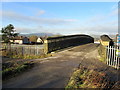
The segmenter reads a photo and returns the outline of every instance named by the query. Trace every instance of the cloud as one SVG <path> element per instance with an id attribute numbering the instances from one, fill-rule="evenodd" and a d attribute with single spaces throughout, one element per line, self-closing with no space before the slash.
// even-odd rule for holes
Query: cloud
<path id="1" fill-rule="evenodd" d="M 117 16 L 118 14 L 119 11 L 120 13 L 120 9 L 118 12 L 118 8 L 116 9 L 114 9 L 111 13 L 110 15 L 113 16 Z"/>
<path id="2" fill-rule="evenodd" d="M 111 9 L 113 11 L 109 14 L 112 16 L 117 16 L 118 14 L 119 12 L 120 14 L 120 7 L 119 9 L 120 4 L 119 6 L 118 3 L 116 4 L 114 4 Z"/>
<path id="3" fill-rule="evenodd" d="M 118 27 L 117 23 L 116 25 L 117 21 L 110 21 L 112 22 L 108 22 L 101 24 L 97 24 L 92 26 L 87 24 L 83 23 L 84 25 L 73 26 L 67 27 L 67 26 L 63 28 L 64 27 L 60 28 L 62 27 L 58 28 L 49 28 L 49 31 L 52 32 L 58 33 L 58 32 L 65 35 L 76 34 L 98 34 L 96 35 L 105 34 L 114 34 L 118 33 Z"/>
<path id="4" fill-rule="evenodd" d="M 113 10 L 118 8 L 118 3 L 116 4 L 114 4 L 111 9 Z"/>
<path id="5" fill-rule="evenodd" d="M 74 19 L 67 19 L 64 21 L 71 22 L 75 22 L 79 20 Z"/>
<path id="6" fill-rule="evenodd" d="M 37 16 L 39 16 L 45 14 L 45 10 L 40 10 L 37 12 Z"/>
<path id="7" fill-rule="evenodd" d="M 33 32 L 34 28 L 21 27 L 15 27 L 16 32 L 21 33 L 25 33 L 30 32 L 30 34 L 32 30 Z"/>
<path id="8" fill-rule="evenodd" d="M 50 24 L 48 25 L 54 24 L 52 25 L 61 24 L 69 23 L 77 21 L 78 20 L 72 19 L 67 19 L 53 18 L 43 18 L 30 16 L 26 16 L 15 12 L 9 11 L 2 11 L 1 13 L 0 11 L 0 15 L 2 15 L 3 20 L 7 19 L 12 20 L 19 22 L 21 22 L 26 23 L 24 22 L 31 23 L 44 24 Z M 44 11 L 40 11 L 41 14 L 45 12 Z"/>
<path id="9" fill-rule="evenodd" d="M 100 21 L 104 21 L 107 17 L 105 15 L 97 15 L 90 17 L 86 22 L 90 24 L 95 23 L 93 24 L 100 23 L 102 22 Z"/>
<path id="10" fill-rule="evenodd" d="M 96 25 L 97 26 L 89 27 L 88 26 L 76 28 L 73 28 L 68 32 L 72 31 L 71 35 L 72 33 L 76 33 L 81 34 L 81 33 L 88 34 L 98 34 L 96 35 L 105 34 L 116 34 L 118 31 L 118 27 L 116 26 L 108 26 L 100 25 L 102 26 Z"/>
<path id="11" fill-rule="evenodd" d="M 62 27 L 48 27 L 39 25 L 34 27 L 23 26 L 21 27 L 15 26 L 16 31 L 20 33 L 37 33 L 44 32 L 55 33 L 59 33 L 64 35 L 75 34 L 98 34 L 96 35 L 105 34 L 114 34 L 118 33 L 118 27 L 117 23 L 116 25 L 117 21 L 110 21 L 112 22 L 108 22 L 101 24 L 97 24 L 92 26 L 88 25 L 85 25 L 85 22 L 84 25 L 74 26 L 69 26 L 71 27 L 66 26 Z"/>
<path id="12" fill-rule="evenodd" d="M 23 26 L 25 27 L 20 27 L 16 26 L 15 28 L 16 32 L 21 33 L 38 33 L 44 31 L 44 28 L 42 26 L 32 27 L 27 27 Z"/>
<path id="13" fill-rule="evenodd" d="M 40 16 L 39 17 L 35 16 L 37 17 L 30 16 L 26 16 L 22 14 L 17 13 L 12 11 L 5 11 L 1 12 L 1 16 L 2 15 L 4 20 L 6 19 L 4 18 L 11 20 L 15 20 L 13 21 L 19 22 L 24 24 L 24 23 L 28 24 L 29 22 L 31 25 L 34 24 L 37 26 L 30 27 L 26 26 L 18 27 L 16 25 L 16 30 L 21 33 L 32 33 L 36 32 L 34 33 L 44 32 L 59 33 L 67 35 L 70 34 L 82 34 L 80 33 L 89 34 L 114 34 L 118 33 L 118 21 L 116 17 L 117 17 L 118 13 L 118 9 L 114 7 L 113 6 L 112 11 L 106 14 L 104 13 L 94 15 L 96 16 L 89 17 L 86 21 L 78 22 L 80 20 L 74 19 L 69 19 L 53 18 L 41 18 L 41 15 L 46 14 L 46 11 L 42 10 L 39 10 L 36 15 Z M 41 25 L 42 26 L 39 26 L 37 25 Z M 69 24 L 72 23 L 72 25 Z"/>

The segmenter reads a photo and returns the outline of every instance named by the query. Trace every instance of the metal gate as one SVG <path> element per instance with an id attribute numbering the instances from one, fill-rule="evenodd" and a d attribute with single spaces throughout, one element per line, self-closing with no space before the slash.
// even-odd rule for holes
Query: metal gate
<path id="1" fill-rule="evenodd" d="M 106 56 L 107 62 L 106 60 L 107 65 L 111 66 L 117 69 L 119 69 L 120 63 L 120 47 L 118 46 L 107 46 L 106 52 Z"/>

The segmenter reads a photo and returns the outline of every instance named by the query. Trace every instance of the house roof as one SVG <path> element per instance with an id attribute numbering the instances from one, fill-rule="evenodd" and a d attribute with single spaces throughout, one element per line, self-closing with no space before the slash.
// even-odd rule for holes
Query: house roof
<path id="1" fill-rule="evenodd" d="M 99 37 L 102 39 L 100 40 L 105 41 L 111 41 L 112 39 L 107 35 L 103 35 Z"/>
<path id="2" fill-rule="evenodd" d="M 24 38 L 28 38 L 23 36 L 22 36 L 18 36 L 13 39 L 15 40 L 23 40 Z"/>
<path id="3" fill-rule="evenodd" d="M 14 40 L 22 40 L 23 39 L 22 36 L 18 36 L 14 37 Z"/>

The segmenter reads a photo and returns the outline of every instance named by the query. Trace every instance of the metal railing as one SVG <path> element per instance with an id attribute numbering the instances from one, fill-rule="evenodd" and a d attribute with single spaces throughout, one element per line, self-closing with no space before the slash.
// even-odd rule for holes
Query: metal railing
<path id="1" fill-rule="evenodd" d="M 106 49 L 106 58 L 107 62 L 106 60 L 107 65 L 111 66 L 117 69 L 119 69 L 120 65 L 120 58 L 119 53 L 120 49 L 119 46 L 107 46 Z"/>

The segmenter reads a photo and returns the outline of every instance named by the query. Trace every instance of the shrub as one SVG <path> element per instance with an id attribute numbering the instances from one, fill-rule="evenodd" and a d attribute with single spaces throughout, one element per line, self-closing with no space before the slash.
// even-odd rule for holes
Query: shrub
<path id="1" fill-rule="evenodd" d="M 81 68 L 76 70 L 72 75 L 66 87 L 67 88 L 108 88 L 110 83 L 108 79 L 107 78 L 107 77 L 105 73 L 92 70 L 89 70 L 83 67 L 81 67 Z"/>

